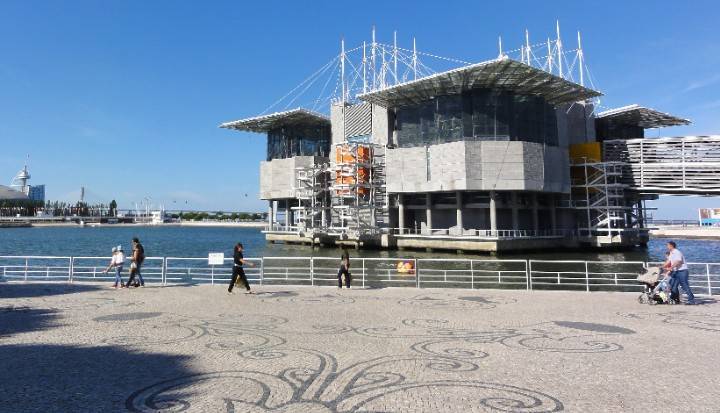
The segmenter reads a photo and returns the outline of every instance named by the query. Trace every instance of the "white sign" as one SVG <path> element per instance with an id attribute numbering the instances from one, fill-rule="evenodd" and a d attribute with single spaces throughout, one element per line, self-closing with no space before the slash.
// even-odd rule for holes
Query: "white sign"
<path id="1" fill-rule="evenodd" d="M 224 253 L 209 253 L 208 258 L 208 265 L 223 265 L 224 263 Z"/>

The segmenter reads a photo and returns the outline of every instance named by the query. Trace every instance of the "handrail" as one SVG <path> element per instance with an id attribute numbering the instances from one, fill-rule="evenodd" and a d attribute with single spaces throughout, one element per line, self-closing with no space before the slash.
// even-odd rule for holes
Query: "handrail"
<path id="1" fill-rule="evenodd" d="M 406 286 L 412 283 L 418 288 L 424 287 L 474 288 L 483 287 L 568 290 L 583 286 L 586 291 L 638 291 L 642 286 L 636 279 L 638 273 L 661 262 L 645 261 L 557 260 L 527 259 L 418 258 L 402 257 L 386 258 L 370 257 L 354 257 L 352 269 L 356 280 L 364 286 L 374 283 L 391 286 Z M 7 256 L 0 256 L 0 278 L 7 280 L 56 280 L 72 282 L 79 280 L 102 281 L 111 280 L 115 275 L 104 273 L 105 263 L 85 262 L 81 260 L 109 260 L 110 257 L 24 256 Z M 307 285 L 326 285 L 335 284 L 338 256 L 269 256 L 244 258 L 257 265 L 244 267 L 249 280 L 261 284 L 273 283 Z M 157 282 L 163 285 L 179 282 L 192 282 L 226 283 L 231 277 L 231 258 L 225 258 L 223 265 L 207 265 L 207 257 L 146 257 L 153 263 L 145 263 L 143 275 L 147 282 Z M 720 262 L 689 262 L 691 287 L 709 295 L 720 294 Z"/>

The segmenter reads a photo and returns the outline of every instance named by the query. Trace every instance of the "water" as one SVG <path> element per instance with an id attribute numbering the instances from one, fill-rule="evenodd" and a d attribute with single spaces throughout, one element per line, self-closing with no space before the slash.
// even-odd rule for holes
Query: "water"
<path id="1" fill-rule="evenodd" d="M 239 241 L 244 244 L 247 256 L 338 256 L 337 248 L 313 248 L 301 245 L 267 244 L 259 229 L 228 227 L 117 227 L 48 227 L 0 229 L 0 255 L 98 256 L 109 256 L 112 246 L 121 245 L 129 251 L 131 237 L 140 237 L 148 256 L 206 257 L 209 252 L 223 252 L 230 256 L 234 244 Z M 647 250 L 640 249 L 619 252 L 609 251 L 565 252 L 567 251 L 534 253 L 502 254 L 497 258 L 516 259 L 549 259 L 617 261 L 656 261 L 664 259 L 665 239 L 652 239 Z M 689 262 L 720 262 L 720 241 L 679 239 L 677 243 Z M 400 251 L 361 250 L 351 252 L 355 256 L 361 257 L 456 258 L 489 258 L 488 255 L 466 253 L 462 255 L 446 252 Z"/>

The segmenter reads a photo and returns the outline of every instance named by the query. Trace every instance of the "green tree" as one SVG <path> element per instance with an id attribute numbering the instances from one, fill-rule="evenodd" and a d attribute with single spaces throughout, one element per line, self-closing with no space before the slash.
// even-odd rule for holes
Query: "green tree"
<path id="1" fill-rule="evenodd" d="M 117 202 L 113 199 L 110 203 L 109 205 L 110 213 L 111 216 L 116 217 L 117 215 Z"/>

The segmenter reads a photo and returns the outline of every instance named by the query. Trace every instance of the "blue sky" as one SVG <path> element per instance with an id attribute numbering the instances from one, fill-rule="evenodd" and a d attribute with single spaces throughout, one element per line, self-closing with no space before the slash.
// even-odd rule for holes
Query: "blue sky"
<path id="1" fill-rule="evenodd" d="M 0 6 L 0 183 L 7 184 L 30 153 L 33 184 L 46 183 L 49 199 L 76 200 L 80 186 L 86 186 L 92 200 L 116 198 L 123 207 L 147 197 L 170 208 L 263 210 L 266 204 L 258 199 L 258 162 L 265 157 L 265 137 L 219 129 L 220 122 L 256 115 L 337 54 L 342 35 L 351 46 L 369 39 L 370 26 L 376 25 L 379 37 L 389 43 L 394 29 L 401 44 L 409 47 L 414 34 L 420 50 L 470 61 L 485 60 L 496 57 L 498 34 L 508 49 L 521 45 L 525 27 L 536 42 L 554 34 L 555 19 L 560 20 L 566 45 L 574 43 L 576 29 L 581 29 L 587 62 L 608 107 L 638 103 L 693 119 L 692 126 L 660 130 L 660 136 L 720 133 L 720 35 L 717 31 L 720 5 L 712 1 L 607 1 L 591 5 L 580 1 L 446 2 L 349 2 L 127 1 L 5 1 Z M 658 200 L 656 217 L 694 218 L 698 206 L 720 206 L 717 198 L 674 198 Z"/>

